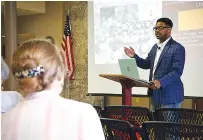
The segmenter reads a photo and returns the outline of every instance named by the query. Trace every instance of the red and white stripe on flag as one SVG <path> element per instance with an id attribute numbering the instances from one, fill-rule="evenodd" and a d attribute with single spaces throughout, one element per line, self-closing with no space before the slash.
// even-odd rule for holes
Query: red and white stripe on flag
<path id="1" fill-rule="evenodd" d="M 70 80 L 73 80 L 74 78 L 74 69 L 75 71 L 74 64 L 73 48 L 73 46 L 70 28 L 69 16 L 67 15 L 64 29 L 64 33 L 63 37 L 62 48 L 63 49 L 65 58 L 64 63 L 66 71 L 66 75 L 68 76 Z"/>

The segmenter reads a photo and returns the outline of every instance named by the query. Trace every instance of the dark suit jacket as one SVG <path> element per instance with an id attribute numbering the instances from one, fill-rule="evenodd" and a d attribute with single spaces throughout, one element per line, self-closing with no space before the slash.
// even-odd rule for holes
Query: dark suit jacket
<path id="1" fill-rule="evenodd" d="M 161 88 L 159 90 L 155 90 L 149 89 L 148 91 L 148 95 L 151 96 L 155 104 L 162 104 L 166 105 L 169 104 L 180 103 L 184 98 L 184 91 L 183 84 L 180 78 L 183 72 L 185 61 L 185 49 L 182 45 L 171 38 L 166 45 L 165 45 L 163 50 L 158 61 L 156 69 L 154 73 L 154 78 L 155 80 L 159 80 L 161 84 Z M 150 52 L 148 53 L 148 57 L 145 59 L 141 58 L 137 55 L 135 54 L 134 58 L 136 59 L 137 66 L 144 69 L 150 69 L 150 74 L 149 79 L 151 82 L 152 78 L 152 75 L 155 57 L 158 45 L 156 43 L 152 48 Z"/>

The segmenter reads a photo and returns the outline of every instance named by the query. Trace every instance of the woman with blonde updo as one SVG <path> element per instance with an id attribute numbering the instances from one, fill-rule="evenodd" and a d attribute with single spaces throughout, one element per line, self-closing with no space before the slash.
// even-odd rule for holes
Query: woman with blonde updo
<path id="1" fill-rule="evenodd" d="M 19 91 L 26 98 L 5 114 L 2 118 L 1 136 L 2 140 L 96 140 L 103 140 L 105 139 L 100 121 L 96 111 L 91 105 L 63 98 L 59 96 L 60 92 L 62 91 L 65 72 L 63 64 L 58 50 L 53 44 L 45 40 L 36 39 L 34 40 L 30 40 L 25 42 L 18 47 L 13 56 L 13 60 L 12 71 L 19 85 Z"/>

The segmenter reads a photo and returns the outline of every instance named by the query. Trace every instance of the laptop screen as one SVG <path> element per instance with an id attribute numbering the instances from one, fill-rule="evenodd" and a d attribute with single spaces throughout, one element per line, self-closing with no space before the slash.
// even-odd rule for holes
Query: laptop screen
<path id="1" fill-rule="evenodd" d="M 125 76 L 134 78 L 135 79 L 140 79 L 137 66 L 136 61 L 134 58 L 132 59 L 121 59 L 117 60 L 119 61 L 120 71 L 121 69 L 121 74 Z"/>

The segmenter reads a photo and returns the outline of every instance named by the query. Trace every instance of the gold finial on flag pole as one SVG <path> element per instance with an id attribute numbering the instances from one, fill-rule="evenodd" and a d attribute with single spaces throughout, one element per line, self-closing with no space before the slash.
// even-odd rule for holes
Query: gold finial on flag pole
<path id="1" fill-rule="evenodd" d="M 69 8 L 66 8 L 66 14 L 70 15 L 69 14 Z"/>

